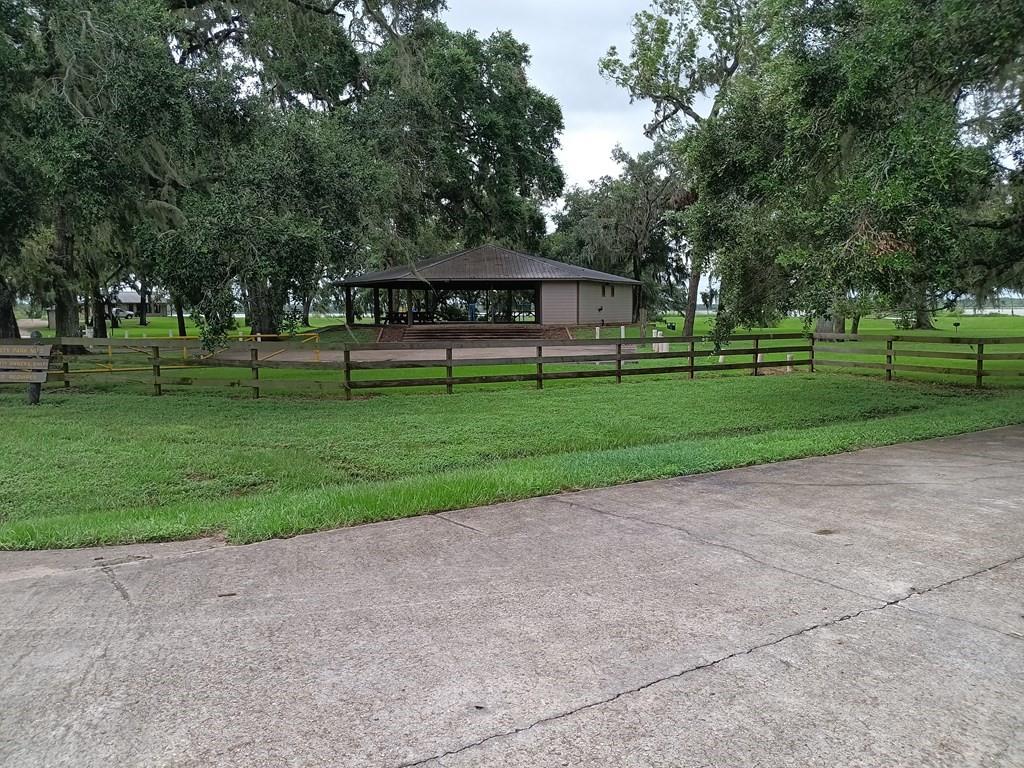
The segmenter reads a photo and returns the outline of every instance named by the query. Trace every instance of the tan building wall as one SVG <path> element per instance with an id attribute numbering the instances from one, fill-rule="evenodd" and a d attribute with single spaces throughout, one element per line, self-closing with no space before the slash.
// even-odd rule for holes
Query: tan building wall
<path id="1" fill-rule="evenodd" d="M 602 324 L 613 325 L 627 324 L 632 322 L 633 302 L 633 289 L 632 285 L 579 282 L 579 325 L 598 325 Z"/>
<path id="2" fill-rule="evenodd" d="M 541 283 L 541 323 L 549 325 L 577 325 L 577 282 L 557 282 L 553 281 Z"/>

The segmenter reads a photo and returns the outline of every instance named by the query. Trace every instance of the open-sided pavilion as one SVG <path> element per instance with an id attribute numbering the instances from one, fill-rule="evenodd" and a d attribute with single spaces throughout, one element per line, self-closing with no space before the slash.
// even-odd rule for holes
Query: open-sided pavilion
<path id="1" fill-rule="evenodd" d="M 631 322 L 638 302 L 640 283 L 632 279 L 511 250 L 495 245 L 486 245 L 378 272 L 354 276 L 344 280 L 347 323 L 354 324 L 354 289 L 372 289 L 372 310 L 375 324 L 493 323 L 497 324 L 530 323 L 550 325 L 618 324 Z"/>

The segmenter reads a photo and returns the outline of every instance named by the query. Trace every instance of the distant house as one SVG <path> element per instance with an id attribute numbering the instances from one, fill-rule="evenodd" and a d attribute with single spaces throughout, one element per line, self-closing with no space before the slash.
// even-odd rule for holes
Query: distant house
<path id="1" fill-rule="evenodd" d="M 117 293 L 113 306 L 137 316 L 141 311 L 142 298 L 138 291 L 130 290 L 124 290 Z M 165 298 L 156 293 L 151 293 L 146 312 L 153 315 L 167 315 L 170 307 Z"/>
<path id="2" fill-rule="evenodd" d="M 132 290 L 124 290 L 117 293 L 112 304 L 112 309 L 120 309 L 124 313 L 130 313 L 134 318 L 140 314 L 142 300 L 139 292 Z M 147 306 L 147 315 L 168 315 L 173 311 L 173 307 L 163 295 L 154 292 L 150 294 L 150 300 Z M 55 309 L 47 308 L 48 329 L 52 330 L 56 329 L 55 314 Z"/>
<path id="3" fill-rule="evenodd" d="M 354 323 L 353 289 L 372 289 L 373 318 L 376 324 L 497 323 L 531 323 L 563 326 L 631 323 L 639 300 L 640 283 L 632 279 L 511 250 L 494 245 L 486 245 L 386 270 L 350 277 L 344 281 L 348 324 Z"/>

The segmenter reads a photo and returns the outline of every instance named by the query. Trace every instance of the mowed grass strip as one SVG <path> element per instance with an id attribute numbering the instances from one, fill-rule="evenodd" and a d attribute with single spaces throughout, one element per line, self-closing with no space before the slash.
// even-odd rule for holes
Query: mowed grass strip
<path id="1" fill-rule="evenodd" d="M 594 384 L 546 391 L 520 390 L 339 402 L 290 399 L 242 400 L 190 391 L 164 397 L 111 393 L 61 395 L 49 392 L 40 407 L 23 406 L 21 393 L 0 395 L 4 428 L 0 433 L 0 549 L 65 547 L 178 539 L 220 532 L 236 543 L 553 493 L 834 452 L 1024 422 L 1024 391 L 976 392 L 921 385 L 889 385 L 860 377 L 792 375 L 688 381 L 681 378 Z"/>

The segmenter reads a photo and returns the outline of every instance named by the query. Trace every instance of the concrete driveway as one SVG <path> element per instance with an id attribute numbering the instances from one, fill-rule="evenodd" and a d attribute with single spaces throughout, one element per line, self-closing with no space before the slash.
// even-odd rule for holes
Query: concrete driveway
<path id="1" fill-rule="evenodd" d="M 60 553 L 0 553 L 0 766 L 423 766 L 527 768 L 563 766 L 1022 766 L 1024 754 L 1024 427 L 963 437 L 500 505 L 242 547 L 224 547 L 213 541 Z"/>

